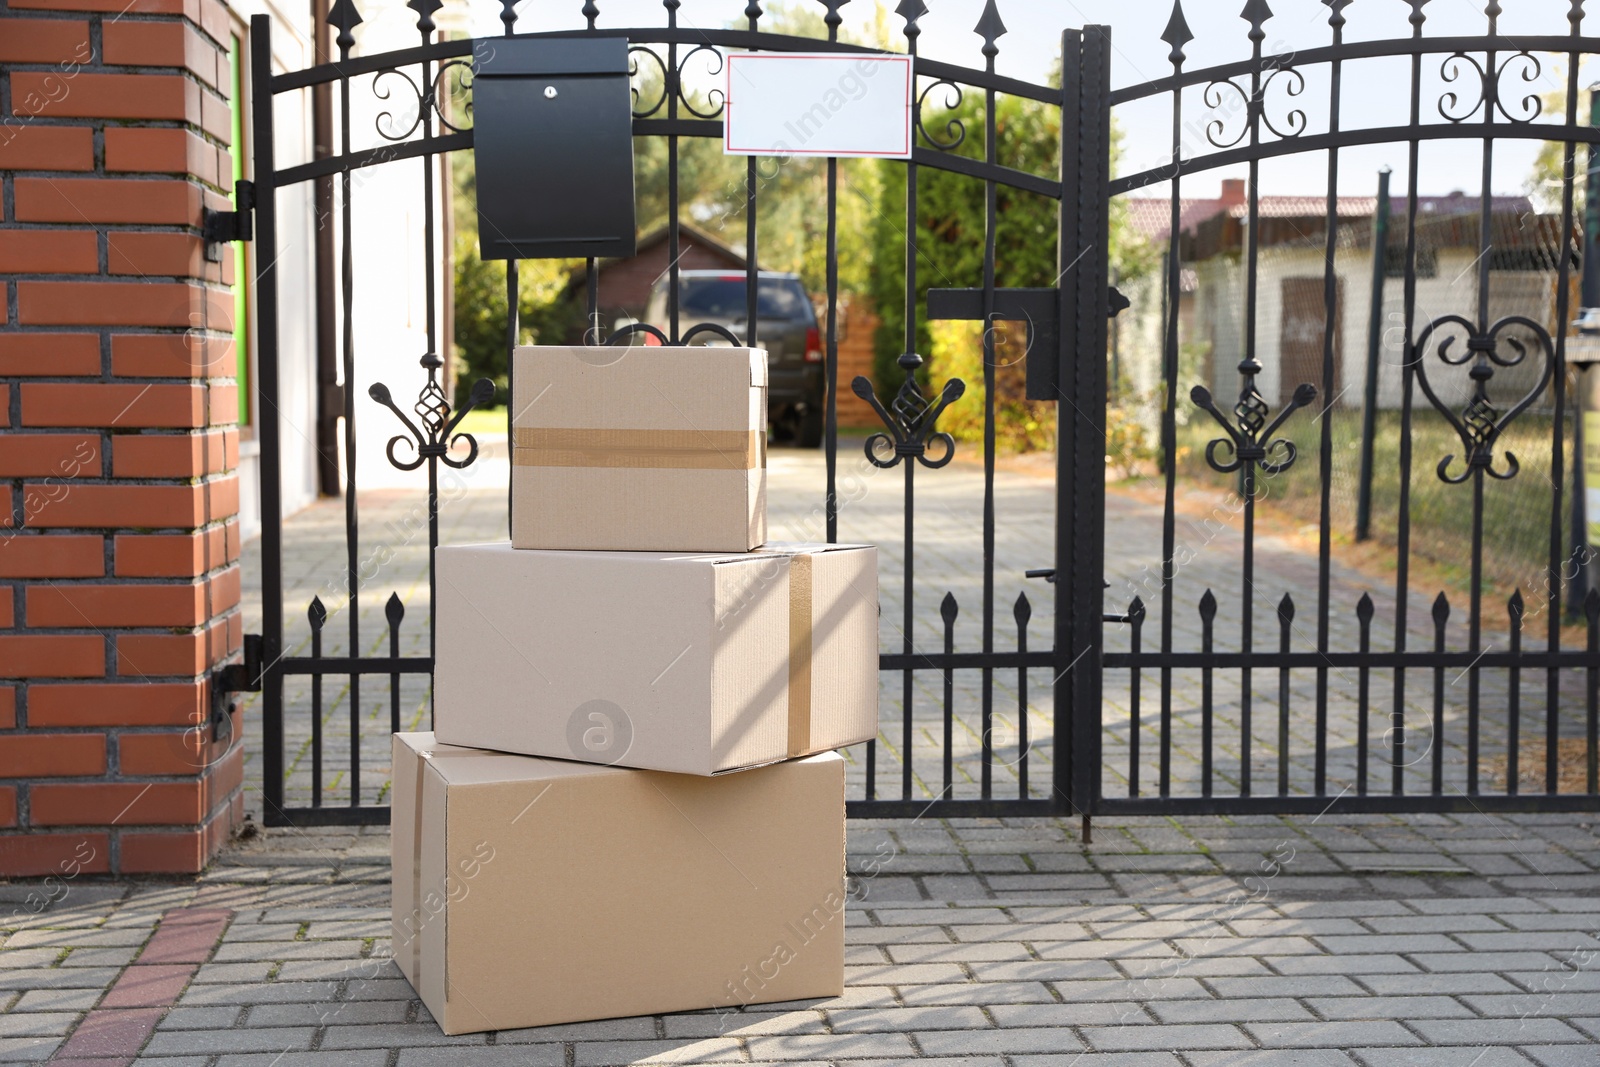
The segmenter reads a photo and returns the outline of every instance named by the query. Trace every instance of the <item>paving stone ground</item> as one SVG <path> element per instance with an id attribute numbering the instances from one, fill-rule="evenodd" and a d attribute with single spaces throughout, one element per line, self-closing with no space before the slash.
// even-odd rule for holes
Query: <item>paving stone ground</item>
<path id="1" fill-rule="evenodd" d="M 893 1064 L 922 1059 L 955 1067 L 1589 1067 L 1600 1063 L 1600 815 L 1491 816 L 1461 815 L 1150 818 L 1097 819 L 1089 846 L 1073 822 L 1046 819 L 853 821 L 849 828 L 848 989 L 838 999 L 445 1038 L 389 959 L 387 830 L 262 831 L 236 843 L 197 880 L 59 878 L 0 885 L 0 1061 L 203 1067 L 514 1065 L 593 1067 L 639 1063 Z M 919 481 L 918 575 L 919 643 L 941 636 L 934 608 L 945 590 L 975 605 L 973 470 Z M 363 552 L 387 551 L 359 611 L 361 647 L 386 647 L 381 603 L 393 589 L 408 601 L 403 653 L 427 647 L 413 499 L 370 498 Z M 325 695 L 326 785 L 330 802 L 348 798 L 349 708 L 355 707 L 364 799 L 382 801 L 387 778 L 388 687 L 370 685 L 357 700 L 331 686 Z M 321 505 L 289 522 L 289 610 L 320 592 L 331 610 L 326 652 L 349 637 L 331 579 L 342 564 L 342 509 Z M 996 575 L 1003 605 L 1023 586 L 1020 570 L 1049 561 L 1050 483 L 1007 474 Z M 881 539 L 890 574 L 904 562 L 893 532 L 899 474 L 870 483 L 841 518 L 844 538 Z M 449 505 L 444 538 L 494 537 L 499 519 L 492 465 Z M 1135 501 L 1112 501 L 1120 578 L 1137 573 L 1148 547 L 1150 511 Z M 913 763 L 917 796 L 937 793 L 936 689 L 919 690 Z M 290 800 L 309 800 L 309 696 L 291 724 Z M 1304 560 L 1290 543 L 1258 548 L 1260 579 L 1305 588 Z M 818 471 L 810 456 L 775 454 L 774 486 L 813 486 Z M 796 493 L 774 503 L 777 535 L 803 536 L 808 513 Z M 249 808 L 260 812 L 260 707 L 251 706 Z M 1231 582 L 1227 551 L 1206 552 L 1185 580 Z M 425 723 L 426 691 L 404 689 L 404 724 Z M 1342 568 L 1335 576 L 1339 595 L 1380 584 Z M 892 733 L 901 723 L 895 678 L 884 723 Z M 898 782 L 899 756 L 885 738 L 887 779 Z M 886 580 L 885 616 L 898 617 L 899 591 Z M 247 612 L 259 610 L 259 578 L 247 584 Z M 974 765 L 969 744 L 959 761 L 968 790 Z M 960 640 L 971 648 L 979 633 L 963 615 Z M 967 710 L 981 692 L 965 678 L 960 696 Z"/>
<path id="2" fill-rule="evenodd" d="M 1373 1067 L 1600 1064 L 1600 838 L 1593 817 L 1316 817 L 1099 820 L 1091 847 L 1055 819 L 852 822 L 849 834 L 852 899 L 847 912 L 847 990 L 836 999 L 445 1038 L 389 959 L 387 832 L 269 830 L 236 844 L 198 880 L 93 881 L 86 878 L 0 885 L 0 1061 L 215 1067 L 502 1064 L 587 1067 L 640 1063 L 896 1063 L 918 1058 L 953 1067 Z"/>

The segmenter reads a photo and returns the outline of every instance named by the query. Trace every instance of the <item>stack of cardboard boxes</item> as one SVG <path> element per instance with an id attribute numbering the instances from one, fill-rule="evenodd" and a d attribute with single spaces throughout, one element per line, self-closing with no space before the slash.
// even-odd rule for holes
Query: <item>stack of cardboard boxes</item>
<path id="1" fill-rule="evenodd" d="M 862 545 L 766 543 L 766 353 L 743 348 L 530 348 L 514 352 L 512 542 L 440 547 L 436 557 L 434 733 L 398 733 L 394 739 L 393 942 L 396 961 L 447 1034 L 838 995 L 843 987 L 844 762 L 831 750 L 871 739 L 877 726 L 877 552 Z"/>

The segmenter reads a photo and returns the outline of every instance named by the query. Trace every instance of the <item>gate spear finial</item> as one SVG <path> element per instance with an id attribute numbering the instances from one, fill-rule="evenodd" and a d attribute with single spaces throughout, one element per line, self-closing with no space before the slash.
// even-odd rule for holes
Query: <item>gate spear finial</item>
<path id="1" fill-rule="evenodd" d="M 443 0 L 408 0 L 406 6 L 418 13 L 417 29 L 425 40 L 430 37 L 436 27 L 432 15 L 443 7 Z"/>
<path id="2" fill-rule="evenodd" d="M 336 0 L 328 14 L 328 23 L 339 31 L 335 42 L 340 50 L 342 59 L 347 58 L 354 43 L 353 29 L 364 20 L 352 0 Z"/>
<path id="3" fill-rule="evenodd" d="M 997 9 L 995 0 L 987 0 L 984 10 L 974 31 L 984 39 L 983 55 L 991 59 L 998 54 L 997 39 L 1008 31 Z"/>
<path id="4" fill-rule="evenodd" d="M 1181 4 L 1181 0 L 1174 0 L 1172 12 L 1167 25 L 1160 38 L 1171 46 L 1169 59 L 1175 67 L 1181 67 L 1186 57 L 1183 47 L 1194 39 L 1194 35 L 1187 23 Z"/>
<path id="5" fill-rule="evenodd" d="M 924 15 L 928 13 L 928 9 L 923 0 L 900 0 L 894 12 L 906 21 L 904 33 L 909 42 L 914 46 L 915 42 L 921 31 L 917 21 Z"/>
<path id="6" fill-rule="evenodd" d="M 1250 24 L 1251 28 L 1248 39 L 1257 44 L 1264 39 L 1265 35 L 1263 28 L 1265 22 L 1271 18 L 1273 14 L 1266 0 L 1248 0 L 1240 16 Z"/>
<path id="7" fill-rule="evenodd" d="M 836 35 L 837 28 L 843 23 L 838 10 L 850 0 L 820 0 L 827 10 L 827 14 L 824 20 L 830 31 L 830 38 Z"/>

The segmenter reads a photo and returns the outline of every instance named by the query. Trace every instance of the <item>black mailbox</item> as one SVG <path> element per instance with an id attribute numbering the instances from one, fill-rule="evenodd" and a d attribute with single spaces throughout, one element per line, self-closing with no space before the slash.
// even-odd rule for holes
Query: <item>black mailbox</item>
<path id="1" fill-rule="evenodd" d="M 630 256 L 636 248 L 629 48 L 624 38 L 579 39 L 505 40 L 487 41 L 475 62 L 473 93 L 474 136 L 481 258 L 485 260 Z"/>

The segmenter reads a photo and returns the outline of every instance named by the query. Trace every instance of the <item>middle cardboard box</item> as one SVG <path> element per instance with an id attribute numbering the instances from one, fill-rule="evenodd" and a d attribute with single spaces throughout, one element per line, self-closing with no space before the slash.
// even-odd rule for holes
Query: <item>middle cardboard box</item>
<path id="1" fill-rule="evenodd" d="M 501 543 L 440 547 L 436 554 L 437 598 L 434 706 L 436 735 L 441 743 L 622 766 L 708 776 L 868 741 L 877 732 L 877 549 L 863 545 L 775 543 L 744 553 L 526 551 Z"/>

